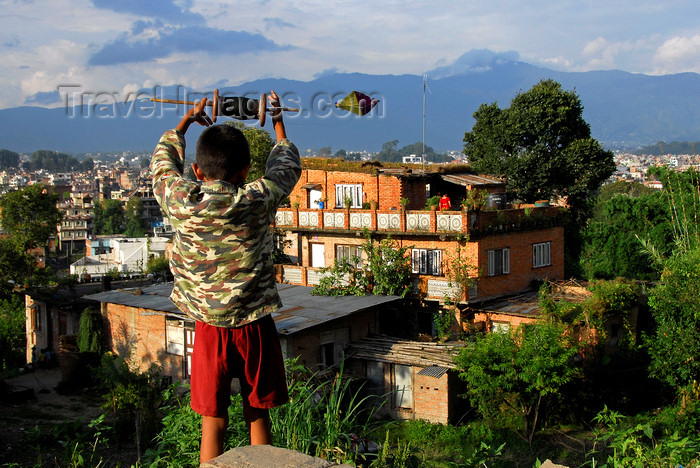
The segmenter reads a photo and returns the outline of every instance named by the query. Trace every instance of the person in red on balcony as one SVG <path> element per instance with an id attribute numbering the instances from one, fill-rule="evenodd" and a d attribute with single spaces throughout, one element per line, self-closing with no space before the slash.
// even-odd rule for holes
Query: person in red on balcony
<path id="1" fill-rule="evenodd" d="M 439 202 L 439 207 L 440 211 L 446 211 L 450 209 L 451 207 L 451 202 L 449 197 L 447 194 L 443 194 Z"/>

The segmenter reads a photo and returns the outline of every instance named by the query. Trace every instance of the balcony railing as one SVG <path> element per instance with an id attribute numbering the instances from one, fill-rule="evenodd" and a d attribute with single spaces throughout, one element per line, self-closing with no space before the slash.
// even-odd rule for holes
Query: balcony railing
<path id="1" fill-rule="evenodd" d="M 484 210 L 456 211 L 418 211 L 355 209 L 303 209 L 281 208 L 276 212 L 275 225 L 281 228 L 332 230 L 362 230 L 394 232 L 472 234 L 490 234 L 512 230 L 533 229 L 548 227 L 560 224 L 558 207 L 540 207 L 527 209 L 512 209 L 492 211 Z"/>

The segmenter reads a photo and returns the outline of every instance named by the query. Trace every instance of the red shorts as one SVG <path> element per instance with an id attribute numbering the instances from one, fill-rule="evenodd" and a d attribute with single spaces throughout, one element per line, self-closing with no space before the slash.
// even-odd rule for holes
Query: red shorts
<path id="1" fill-rule="evenodd" d="M 288 394 L 283 357 L 277 331 L 272 317 L 268 315 L 260 319 L 237 328 L 227 328 L 208 325 L 198 321 L 195 327 L 195 339 L 192 359 L 191 382 L 191 407 L 197 413 L 204 416 L 220 417 L 225 416 L 230 405 L 230 387 L 232 378 L 239 378 L 244 403 L 256 408 L 268 409 L 288 402 Z"/>

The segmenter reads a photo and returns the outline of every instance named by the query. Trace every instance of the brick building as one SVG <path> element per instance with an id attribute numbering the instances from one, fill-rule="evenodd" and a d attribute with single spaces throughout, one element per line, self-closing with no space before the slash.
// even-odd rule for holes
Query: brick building
<path id="1" fill-rule="evenodd" d="M 505 203 L 498 207 L 485 206 L 475 209 L 440 211 L 425 209 L 427 198 L 438 191 L 450 194 L 456 207 L 472 190 L 483 190 L 494 196 L 503 194 L 504 186 L 502 181 L 466 174 L 444 174 L 391 170 L 368 174 L 336 171 L 303 170 L 301 179 L 290 196 L 293 207 L 278 210 L 275 224 L 280 245 L 295 264 L 280 266 L 280 280 L 287 283 L 315 286 L 321 279 L 321 268 L 332 266 L 336 258 L 362 256 L 361 247 L 368 233 L 375 243 L 390 237 L 400 246 L 410 248 L 415 292 L 423 299 L 444 302 L 445 298 L 465 304 L 472 300 L 517 293 L 530 288 L 533 283 L 545 279 L 561 279 L 564 275 L 564 252 L 563 229 L 558 217 L 560 208 L 549 206 L 508 207 Z M 456 270 L 465 264 L 470 265 L 474 281 L 468 292 L 455 282 Z M 401 205 L 401 199 L 408 200 L 405 210 Z M 349 199 L 349 209 L 345 205 L 344 199 Z"/>

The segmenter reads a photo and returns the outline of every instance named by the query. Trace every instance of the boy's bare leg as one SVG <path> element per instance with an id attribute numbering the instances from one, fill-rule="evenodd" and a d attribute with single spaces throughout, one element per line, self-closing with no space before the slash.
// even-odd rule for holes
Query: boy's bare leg
<path id="1" fill-rule="evenodd" d="M 228 414 L 224 417 L 219 417 L 203 416 L 202 425 L 202 434 L 200 450 L 200 463 L 213 459 L 222 454 L 225 434 L 228 427 Z"/>
<path id="2" fill-rule="evenodd" d="M 250 434 L 250 445 L 272 445 L 271 425 L 270 421 L 269 410 L 251 407 L 247 404 L 243 404 L 243 413 L 246 424 Z"/>

